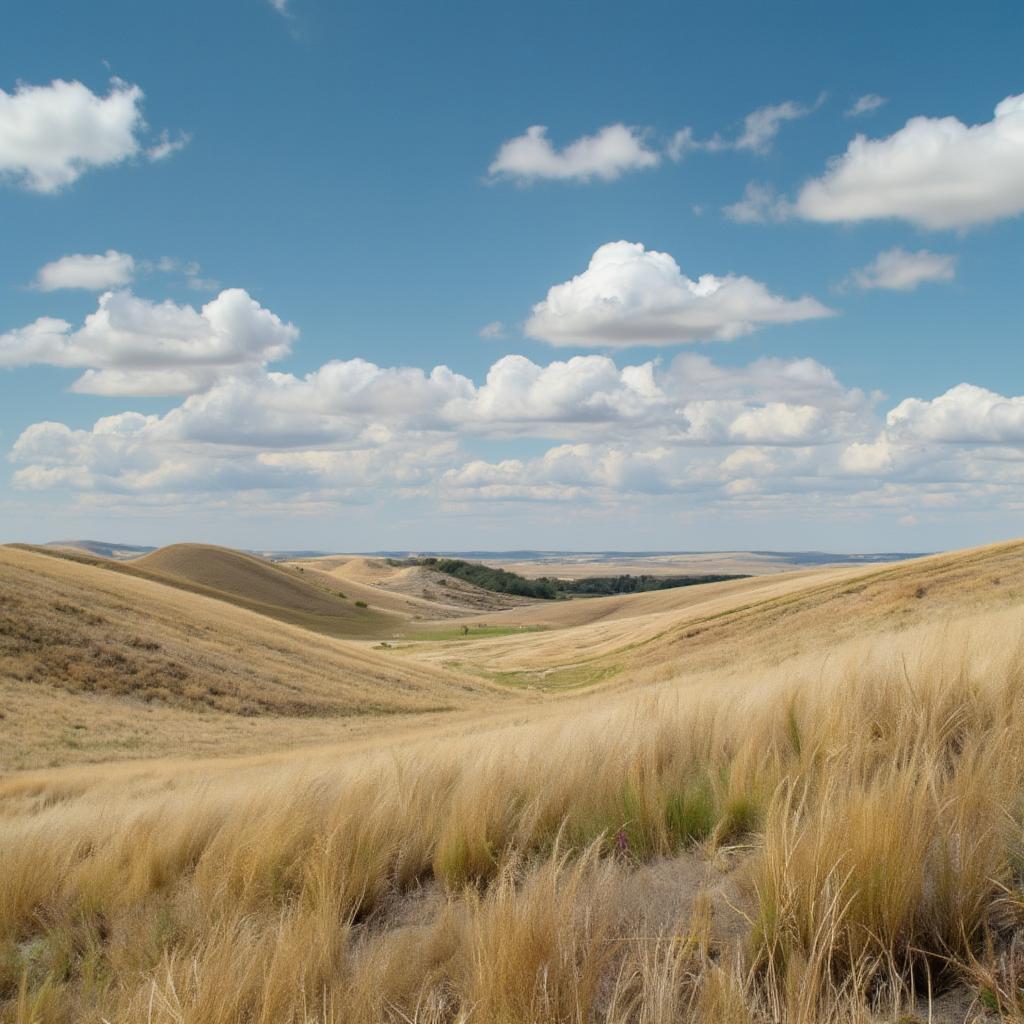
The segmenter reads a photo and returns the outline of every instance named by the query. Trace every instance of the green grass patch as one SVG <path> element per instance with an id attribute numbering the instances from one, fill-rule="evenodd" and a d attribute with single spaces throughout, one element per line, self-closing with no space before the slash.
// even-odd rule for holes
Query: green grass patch
<path id="1" fill-rule="evenodd" d="M 690 781 L 682 790 L 669 793 L 665 803 L 665 827 L 670 844 L 683 846 L 706 839 L 714 830 L 720 813 L 710 780 L 701 776 Z"/>
<path id="2" fill-rule="evenodd" d="M 530 688 L 547 692 L 564 691 L 582 688 L 603 682 L 619 674 L 624 666 L 619 664 L 603 665 L 579 664 L 553 669 L 486 673 L 486 678 L 503 685 L 518 688 Z"/>

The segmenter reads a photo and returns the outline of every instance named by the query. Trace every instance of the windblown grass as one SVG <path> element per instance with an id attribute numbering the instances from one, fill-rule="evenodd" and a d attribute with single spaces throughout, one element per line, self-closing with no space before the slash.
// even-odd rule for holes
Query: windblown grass
<path id="1" fill-rule="evenodd" d="M 1017 917 L 1006 909 L 1024 905 L 1024 656 L 1020 612 L 1003 612 L 953 627 L 920 629 L 787 664 L 752 680 L 717 676 L 683 688 L 665 686 L 603 706 L 567 705 L 562 716 L 338 761 L 325 753 L 261 768 L 194 775 L 12 777 L 0 785 L 0 1015 L 19 1023 L 94 1020 L 190 1024 L 226 1022 L 427 1022 L 665 1024 L 670 1021 L 845 1022 L 890 1019 L 955 983 L 974 985 L 980 1007 L 1020 1012 Z M 649 905 L 638 883 L 647 864 L 682 865 L 703 863 L 704 883 L 675 890 L 669 905 Z"/>

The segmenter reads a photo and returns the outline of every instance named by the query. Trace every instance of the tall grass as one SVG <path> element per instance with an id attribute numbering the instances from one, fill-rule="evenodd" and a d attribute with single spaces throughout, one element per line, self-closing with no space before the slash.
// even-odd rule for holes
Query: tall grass
<path id="1" fill-rule="evenodd" d="M 712 678 L 681 690 L 669 686 L 584 712 L 571 703 L 561 718 L 336 762 L 327 754 L 262 770 L 213 772 L 207 780 L 161 776 L 119 793 L 116 774 L 76 790 L 65 781 L 0 784 L 0 1015 L 20 1023 L 95 1020 L 190 1024 L 226 1022 L 428 1022 L 666 1024 L 670 1021 L 862 1021 L 872 1012 L 891 1014 L 963 980 L 994 1006 L 1020 1007 L 1015 948 L 1024 848 L 1024 652 L 1006 636 L 1020 635 L 1021 617 L 1003 613 L 970 627 L 901 634 L 820 662 L 805 658 L 755 680 Z M 644 865 L 700 861 L 704 882 L 675 890 L 669 908 L 645 898 Z"/>

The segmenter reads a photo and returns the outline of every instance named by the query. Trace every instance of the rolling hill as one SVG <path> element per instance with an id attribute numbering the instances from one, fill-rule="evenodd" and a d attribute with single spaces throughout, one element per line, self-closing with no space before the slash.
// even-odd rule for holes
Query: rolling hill
<path id="1" fill-rule="evenodd" d="M 458 709 L 485 695 L 501 698 L 497 688 L 442 670 L 416 665 L 280 621 L 283 602 L 301 618 L 320 615 L 320 591 L 280 570 L 228 552 L 173 552 L 159 563 L 192 572 L 198 555 L 211 567 L 195 575 L 228 586 L 251 580 L 262 599 L 243 608 L 220 597 L 228 591 L 195 592 L 172 582 L 185 578 L 150 570 L 112 571 L 104 565 L 0 546 L 0 771 L 29 765 L 206 750 L 254 749 L 338 736 L 340 722 L 348 729 L 378 717 Z"/>
<path id="2" fill-rule="evenodd" d="M 367 601 L 373 606 L 406 613 L 415 618 L 433 620 L 457 618 L 479 612 L 490 612 L 528 607 L 539 603 L 533 599 L 494 592 L 423 565 L 398 565 L 388 560 L 358 556 L 330 556 L 291 563 L 294 567 L 316 572 L 340 586 Z"/>
<path id="3" fill-rule="evenodd" d="M 515 684 L 558 688 L 559 679 L 572 686 L 616 680 L 641 684 L 669 672 L 681 676 L 714 670 L 772 664 L 801 653 L 920 624 L 1019 605 L 1024 599 L 1024 543 L 1016 542 L 877 566 L 807 570 L 660 592 L 548 604 L 459 621 L 471 625 L 544 625 L 545 631 L 477 640 L 471 646 L 454 641 L 423 646 L 419 659 Z"/>
<path id="4" fill-rule="evenodd" d="M 377 609 L 359 606 L 342 596 L 325 581 L 305 578 L 301 570 L 278 565 L 251 554 L 210 545 L 180 544 L 160 549 L 130 561 L 112 561 L 73 551 L 46 547 L 14 546 L 39 553 L 75 561 L 108 571 L 156 582 L 231 603 L 281 621 L 336 637 L 386 637 L 391 635 L 399 620 Z"/>
<path id="5" fill-rule="evenodd" d="M 359 562 L 303 572 L 217 549 L 169 549 L 137 568 L 0 547 L 0 1012 L 17 1020 L 938 1024 L 1020 1018 L 1016 951 L 1024 936 L 1024 541 L 882 565 L 829 567 L 661 592 L 490 611 L 442 622 L 546 625 L 545 631 L 413 642 L 338 639 L 282 621 L 279 612 L 320 615 L 316 600 L 383 569 Z"/>

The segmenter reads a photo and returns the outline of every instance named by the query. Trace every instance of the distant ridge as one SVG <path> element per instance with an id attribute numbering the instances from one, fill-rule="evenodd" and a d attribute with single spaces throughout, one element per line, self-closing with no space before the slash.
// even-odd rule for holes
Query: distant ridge
<path id="1" fill-rule="evenodd" d="M 62 548 L 69 548 L 85 551 L 100 557 L 118 560 L 126 560 L 135 558 L 155 551 L 156 547 L 134 545 L 117 542 L 111 542 L 83 539 L 61 540 L 47 542 L 43 547 Z"/>
<path id="2" fill-rule="evenodd" d="M 852 565 L 902 561 L 927 556 L 935 552 L 878 552 L 840 553 L 816 551 L 790 551 L 759 549 L 723 549 L 719 551 L 692 549 L 610 550 L 521 549 L 488 550 L 423 549 L 395 549 L 348 553 L 365 557 L 405 559 L 420 556 L 459 558 L 472 560 L 525 561 L 539 561 L 563 558 L 586 559 L 597 562 L 628 558 L 648 558 L 682 556 L 748 555 L 779 560 L 795 567 L 823 565 Z M 49 542 L 42 547 L 67 548 L 85 551 L 100 557 L 121 561 L 131 560 L 158 551 L 157 547 L 93 540 L 80 539 Z M 341 552 L 309 549 L 243 549 L 246 553 L 274 562 L 330 556 Z"/>
<path id="3" fill-rule="evenodd" d="M 785 551 L 746 549 L 703 550 L 669 549 L 627 551 L 623 550 L 586 551 L 582 550 L 443 550 L 422 549 L 418 550 L 358 552 L 365 556 L 400 558 L 420 556 L 460 557 L 473 559 L 536 560 L 566 557 L 605 560 L 621 558 L 664 557 L 684 555 L 709 555 L 746 554 L 784 559 L 798 565 L 841 564 L 869 564 L 905 560 L 927 556 L 935 552 L 894 552 L 838 553 L 811 551 Z"/>

